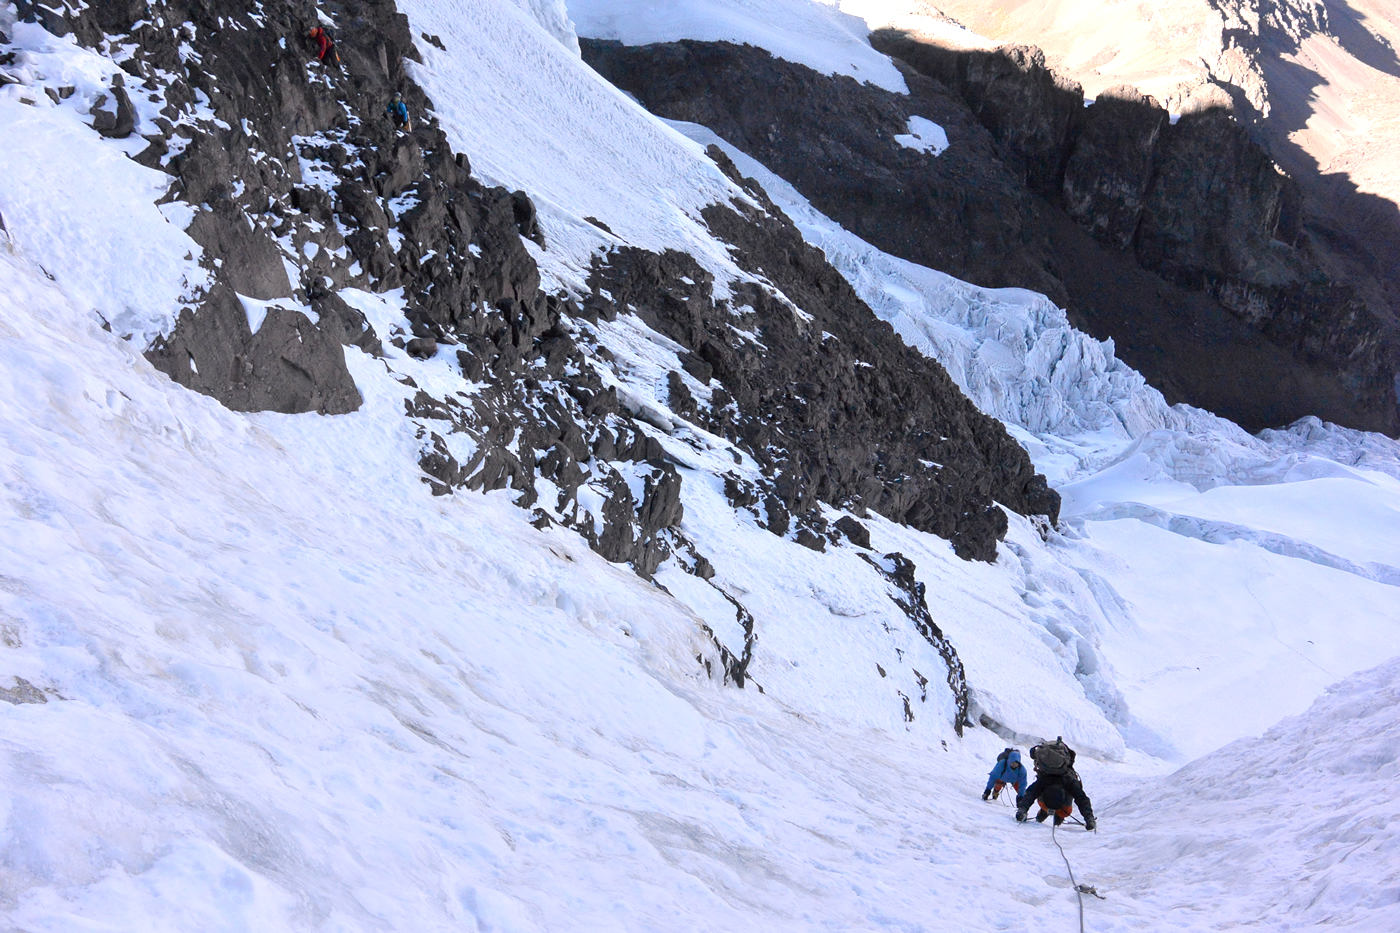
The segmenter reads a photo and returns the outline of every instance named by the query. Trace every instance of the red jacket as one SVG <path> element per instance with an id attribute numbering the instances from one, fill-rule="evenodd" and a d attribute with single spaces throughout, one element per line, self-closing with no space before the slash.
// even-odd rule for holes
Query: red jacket
<path id="1" fill-rule="evenodd" d="M 309 36 L 317 41 L 318 45 L 318 60 L 324 60 L 327 54 L 333 48 L 333 42 L 324 29 L 320 27 L 316 27 L 309 32 Z"/>

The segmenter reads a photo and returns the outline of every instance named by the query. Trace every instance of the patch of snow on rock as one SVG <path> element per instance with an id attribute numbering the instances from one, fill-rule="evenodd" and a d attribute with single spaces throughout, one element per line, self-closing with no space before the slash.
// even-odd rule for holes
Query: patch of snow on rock
<path id="1" fill-rule="evenodd" d="M 908 121 L 908 134 L 895 135 L 894 140 L 902 146 L 924 152 L 929 152 L 936 156 L 941 155 L 949 146 L 948 137 L 943 127 L 925 118 L 918 116 L 911 116 Z"/>

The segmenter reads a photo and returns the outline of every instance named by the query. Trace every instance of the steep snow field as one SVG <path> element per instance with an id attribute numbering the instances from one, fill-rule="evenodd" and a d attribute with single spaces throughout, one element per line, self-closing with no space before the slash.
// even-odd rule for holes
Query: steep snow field
<path id="1" fill-rule="evenodd" d="M 418 33 L 440 36 L 447 52 L 420 42 L 423 64 L 409 63 L 410 72 L 429 92 L 452 146 L 469 155 L 474 172 L 488 182 L 529 191 L 550 233 L 550 254 L 539 257 L 546 273 L 562 280 L 582 280 L 594 250 L 621 242 L 657 251 L 670 247 L 689 250 L 724 283 L 736 272 L 725 251 L 707 233 L 698 213 L 705 205 L 730 198 L 737 190 L 691 143 L 653 119 L 579 60 L 575 38 L 571 47 L 550 30 L 558 18 L 552 14 L 537 22 L 528 3 L 517 6 L 507 0 L 410 0 L 400 5 Z M 601 220 L 615 234 L 611 237 L 583 218 Z"/>
<path id="2" fill-rule="evenodd" d="M 169 180 L 127 159 L 147 145 L 138 135 L 122 141 L 103 140 L 82 120 L 112 74 L 122 73 L 114 62 L 51 36 L 37 24 L 10 23 L 0 14 L 0 28 L 10 33 L 20 51 L 8 72 L 13 77 L 74 88 L 73 95 L 59 104 L 38 89 L 18 82 L 0 85 L 8 168 L 0 177 L 0 205 L 11 239 L 27 248 L 78 304 L 96 309 L 121 334 L 133 334 L 143 345 L 173 326 L 181 298 L 209 279 L 195 261 L 202 250 L 181 228 L 167 222 L 154 201 L 164 194 Z M 133 103 L 148 120 L 157 108 L 138 93 Z"/>
<path id="3" fill-rule="evenodd" d="M 403 465 L 414 446 L 400 411 L 407 391 L 367 358 L 354 369 L 367 406 L 343 419 L 235 415 L 171 384 L 15 259 L 0 256 L 4 409 L 3 626 L 6 689 L 27 702 L 0 706 L 4 777 L 3 902 L 8 921 L 23 929 L 461 929 L 740 929 L 755 911 L 784 926 L 859 924 L 878 910 L 913 917 L 928 910 L 926 891 L 971 856 L 976 838 L 947 848 L 937 837 L 936 800 L 976 781 L 977 752 L 913 738 L 890 745 L 882 732 L 817 723 L 788 711 L 776 697 L 718 687 L 690 659 L 705 646 L 687 611 L 627 571 L 607 565 L 570 534 L 540 534 L 501 495 L 431 499 Z M 947 911 L 977 923 L 985 902 L 948 905 Z M 985 735 L 971 743 L 985 757 L 996 743 Z"/>
<path id="4" fill-rule="evenodd" d="M 884 716 L 885 698 L 847 690 L 822 634 L 774 649 L 812 657 L 809 679 L 769 677 L 767 693 L 718 687 L 690 662 L 705 646 L 687 610 L 622 568 L 610 567 L 569 534 L 536 532 L 501 495 L 432 499 L 402 466 L 415 444 L 399 413 L 406 390 L 373 362 L 352 363 L 367 406 L 343 419 L 236 415 L 172 386 L 18 259 L 1 257 L 4 461 L 3 626 L 6 691 L 21 703 L 0 706 L 5 828 L 1 845 L 6 919 L 21 929 L 477 929 L 855 929 L 1061 929 L 1072 908 L 1054 889 L 1057 854 L 1043 845 L 998 851 L 988 842 L 1014 830 L 1006 808 L 976 802 L 985 765 L 1002 741 L 980 729 L 957 741 L 940 715 L 921 717 L 922 730 L 850 722 Z M 1000 583 L 996 567 L 959 581 L 964 565 L 946 556 L 944 589 Z M 1024 696 L 1055 696 L 1062 683 L 1036 684 L 1011 658 L 1001 662 Z M 876 533 L 915 552 L 909 531 L 881 526 Z M 769 599 L 822 582 L 787 578 Z M 826 598 L 873 599 L 825 582 Z"/>
<path id="5" fill-rule="evenodd" d="M 1134 832 L 1099 836 L 1080 861 L 1122 897 L 1097 908 L 1138 914 L 1138 928 L 1161 928 L 1155 918 L 1170 917 L 1170 929 L 1262 929 L 1282 931 L 1393 928 L 1400 908 L 1400 821 L 1395 818 L 1391 789 L 1400 773 L 1400 659 L 1394 659 L 1333 686 L 1302 716 L 1285 719 L 1258 738 L 1244 739 L 1185 767 L 1155 788 L 1130 788 L 1121 803 L 1108 807 L 1106 818 L 1133 825 Z M 1247 883 L 1240 875 L 1242 865 L 1250 869 Z"/>
<path id="6" fill-rule="evenodd" d="M 416 449 L 396 372 L 428 385 L 453 377 L 445 363 L 346 353 L 365 407 L 342 418 L 234 414 L 167 381 L 101 318 L 155 323 L 199 270 L 179 222 L 150 207 L 164 181 L 82 126 L 79 110 L 0 93 L 0 208 L 13 237 L 0 252 L 0 684 L 0 913 L 17 929 L 1070 930 L 1078 908 L 1046 826 L 1015 826 L 1005 805 L 976 799 L 1002 737 L 977 727 L 956 738 L 942 664 L 854 547 L 818 554 L 773 536 L 727 506 L 714 474 L 731 456 L 718 440 L 682 430 L 657 437 L 684 466 L 685 532 L 716 565 L 715 587 L 663 566 L 660 589 L 598 558 L 573 534 L 536 531 L 503 493 L 432 498 L 415 474 Z M 1009 737 L 1067 736 L 1102 815 L 1100 835 L 1060 834 L 1081 880 L 1110 896 L 1087 904 L 1090 930 L 1376 927 L 1397 909 L 1395 840 L 1383 793 L 1396 772 L 1395 662 L 1355 674 L 1400 652 L 1400 445 L 1313 422 L 1255 437 L 1203 412 L 1173 407 L 1039 295 L 982 290 L 882 254 L 836 227 L 760 166 L 734 153 L 878 312 L 1012 430 L 1065 495 L 1065 523 L 1046 539 L 1017 516 L 996 565 L 963 563 L 943 541 L 873 517 L 872 545 L 914 559 L 933 616 L 963 657 L 976 706 Z M 656 121 L 594 75 L 571 53 L 568 13 L 556 3 L 404 2 L 415 30 L 442 37 L 415 73 L 478 174 L 536 196 L 550 249 L 535 253 L 552 284 L 578 287 L 592 251 L 615 242 L 690 250 L 723 281 L 738 274 L 697 211 L 738 191 L 702 156 L 705 130 Z M 623 388 L 662 414 L 674 348 L 625 316 L 602 330 Z M 742 596 L 757 633 L 749 689 L 720 686 L 695 660 L 714 655 L 702 621 L 734 652 L 745 640 L 720 591 Z M 750 22 L 834 22 L 829 6 L 790 3 L 749 9 Z M 377 327 L 398 315 L 392 300 L 359 297 Z M 84 198 L 62 188 L 64 165 L 83 176 Z M 151 251 L 147 262 L 120 262 L 125 242 Z M 53 45 L 65 68 L 86 55 Z"/>
<path id="7" fill-rule="evenodd" d="M 770 50 L 775 56 L 802 64 L 824 74 L 844 74 L 898 93 L 908 92 L 903 76 L 888 58 L 873 51 L 866 40 L 870 30 L 860 11 L 846 12 L 848 4 L 827 0 L 794 3 L 790 0 L 694 0 L 690 2 L 660 4 L 638 0 L 576 0 L 568 4 L 579 34 L 595 38 L 618 40 L 629 46 L 686 39 L 745 43 Z"/>
<path id="8" fill-rule="evenodd" d="M 1001 743 L 978 729 L 961 742 L 798 715 L 779 698 L 801 687 L 771 681 L 768 694 L 719 688 L 688 664 L 701 642 L 687 613 L 623 569 L 609 567 L 568 534 L 539 534 L 500 496 L 430 499 L 400 465 L 413 444 L 396 412 L 404 389 L 372 365 L 355 369 L 367 408 L 343 419 L 235 415 L 170 385 L 37 276 L 4 257 L 4 471 L 5 673 L 47 692 L 47 702 L 2 707 L 5 916 L 20 929 L 639 929 L 1061 929 L 1073 919 L 1054 850 L 1000 807 L 975 801 L 984 763 Z M 1160 852 L 1192 851 L 1193 812 L 1165 827 L 1150 784 L 1116 778 L 1136 808 L 1112 807 L 1113 771 L 1089 761 L 1084 769 L 1110 827 L 1098 838 L 1069 838 L 1080 875 L 1116 898 L 1090 907 L 1094 930 L 1153 920 L 1212 876 L 1245 887 L 1194 911 L 1207 930 L 1223 915 L 1247 917 L 1265 889 L 1244 884 L 1250 811 L 1299 798 L 1287 753 L 1268 747 L 1196 764 L 1233 794 L 1241 770 L 1271 790 L 1205 810 L 1212 839 L 1234 840 L 1234 861 L 1161 871 Z M 1373 751 L 1334 737 L 1352 756 L 1353 794 L 1371 809 L 1333 834 L 1319 817 L 1295 845 L 1283 820 L 1269 851 L 1290 854 L 1268 879 L 1297 880 L 1313 847 L 1366 846 L 1385 864 L 1382 781 L 1393 778 L 1394 699 L 1350 687 L 1374 718 Z M 1310 760 L 1306 801 L 1331 803 L 1327 756 Z M 1202 781 L 1177 776 L 1168 790 L 1189 795 Z M 847 717 L 863 698 L 841 696 Z"/>

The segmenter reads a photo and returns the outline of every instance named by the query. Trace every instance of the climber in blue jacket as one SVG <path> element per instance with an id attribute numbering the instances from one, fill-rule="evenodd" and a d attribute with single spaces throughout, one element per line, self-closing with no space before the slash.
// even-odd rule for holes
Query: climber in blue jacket
<path id="1" fill-rule="evenodd" d="M 1008 747 L 998 757 L 997 762 L 990 774 L 982 796 L 982 800 L 996 799 L 1004 786 L 1010 784 L 1015 787 L 1018 797 L 1025 792 L 1027 781 L 1026 769 L 1021 763 L 1020 751 Z"/>
<path id="2" fill-rule="evenodd" d="M 408 109 L 400 93 L 395 93 L 393 99 L 386 105 L 385 112 L 396 127 L 405 132 L 412 132 L 412 127 Z"/>

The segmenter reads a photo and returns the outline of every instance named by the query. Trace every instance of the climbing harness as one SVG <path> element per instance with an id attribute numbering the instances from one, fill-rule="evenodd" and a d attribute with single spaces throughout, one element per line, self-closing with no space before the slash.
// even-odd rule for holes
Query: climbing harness
<path id="1" fill-rule="evenodd" d="M 1058 841 L 1056 834 L 1056 826 L 1052 820 L 1052 840 L 1058 849 L 1064 861 L 1072 884 L 1078 900 L 1079 922 L 1080 933 L 1085 932 L 1083 894 L 1089 894 L 1097 898 L 1107 900 L 1104 896 L 1098 893 L 1094 887 L 1080 884 L 1076 881 L 1071 865 L 1063 848 Z"/>

